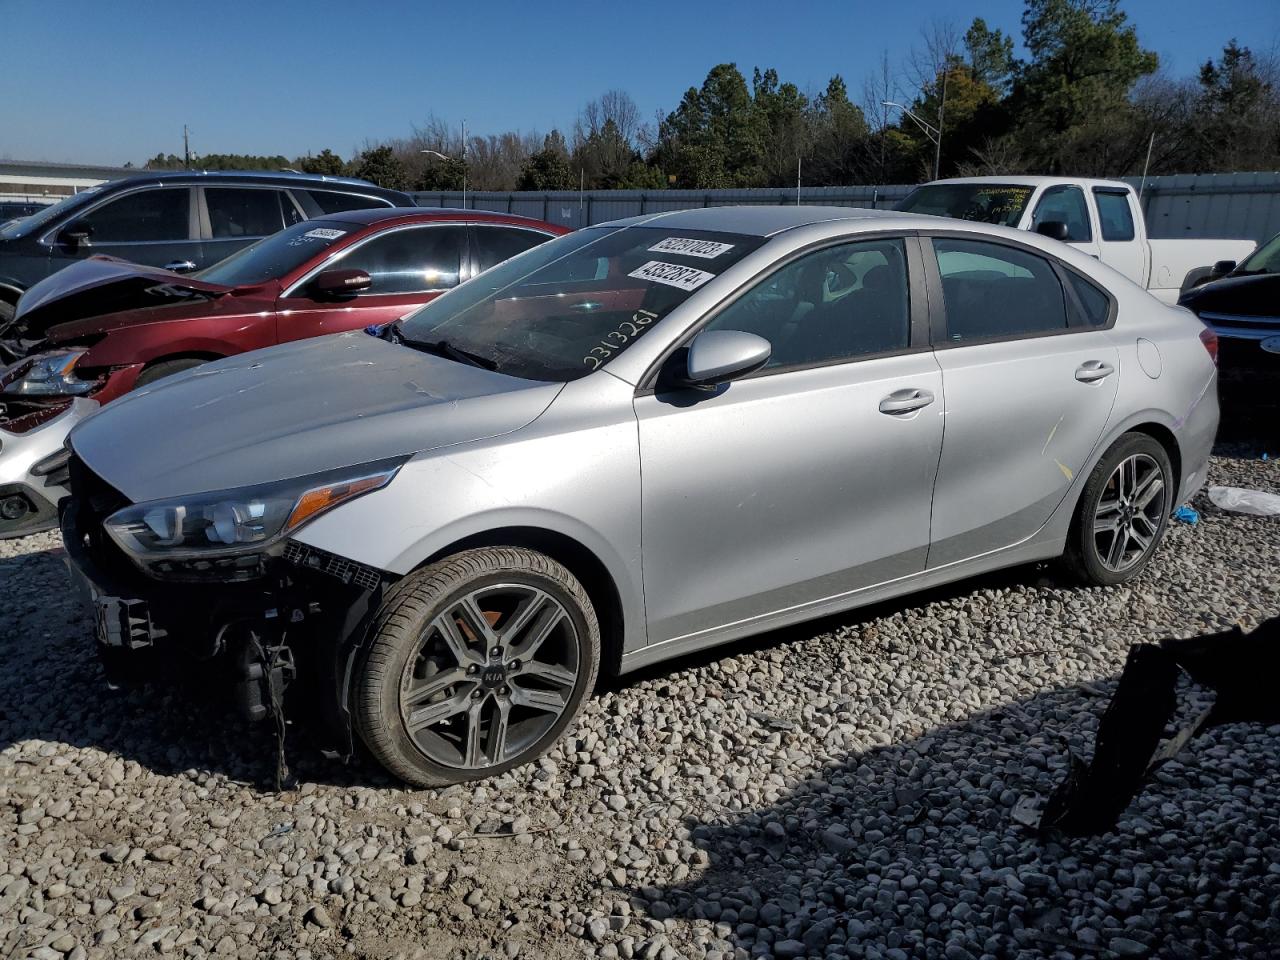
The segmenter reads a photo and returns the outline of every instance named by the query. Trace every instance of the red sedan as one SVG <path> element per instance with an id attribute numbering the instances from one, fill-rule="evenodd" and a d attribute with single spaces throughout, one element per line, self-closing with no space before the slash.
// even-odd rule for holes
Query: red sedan
<path id="1" fill-rule="evenodd" d="M 14 362 L 0 374 L 0 392 L 6 401 L 89 396 L 104 404 L 135 388 L 214 359 L 284 342 L 387 323 L 401 317 L 482 270 L 567 231 L 547 222 L 483 211 L 399 208 L 354 210 L 302 222 L 260 241 L 197 274 L 184 275 L 107 257 L 89 258 L 32 286 L 19 301 L 13 323 L 4 330 L 0 348 Z"/>

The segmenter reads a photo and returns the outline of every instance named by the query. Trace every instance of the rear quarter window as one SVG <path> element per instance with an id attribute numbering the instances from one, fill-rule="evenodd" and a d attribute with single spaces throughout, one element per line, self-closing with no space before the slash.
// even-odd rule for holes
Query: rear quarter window
<path id="1" fill-rule="evenodd" d="M 1093 283 L 1072 271 L 1066 270 L 1068 281 L 1077 297 L 1085 319 L 1090 326 L 1104 327 L 1109 320 L 1111 303 L 1109 296 Z"/>

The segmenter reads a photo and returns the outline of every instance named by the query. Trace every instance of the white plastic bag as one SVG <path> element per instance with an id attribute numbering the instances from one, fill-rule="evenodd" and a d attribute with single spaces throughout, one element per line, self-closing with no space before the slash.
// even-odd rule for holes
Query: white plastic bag
<path id="1" fill-rule="evenodd" d="M 1280 495 L 1254 490 L 1230 487 L 1211 486 L 1208 491 L 1209 499 L 1217 506 L 1225 510 L 1261 516 L 1280 516 Z"/>

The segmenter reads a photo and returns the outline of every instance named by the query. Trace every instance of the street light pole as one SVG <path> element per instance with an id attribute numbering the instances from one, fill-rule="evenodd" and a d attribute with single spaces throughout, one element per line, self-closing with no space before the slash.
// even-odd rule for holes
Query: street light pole
<path id="1" fill-rule="evenodd" d="M 462 121 L 462 207 L 466 209 L 467 168 L 466 167 L 467 147 L 466 124 L 465 118 Z"/>
<path id="2" fill-rule="evenodd" d="M 941 130 L 923 120 L 901 104 L 893 101 L 880 101 L 883 106 L 898 108 L 924 131 L 928 139 L 935 144 L 935 179 L 939 177 L 940 167 L 941 145 Z M 939 123 L 942 119 L 942 112 L 940 108 L 939 117 Z M 944 77 L 944 91 L 945 89 L 945 75 Z"/>
<path id="3" fill-rule="evenodd" d="M 942 80 L 941 97 L 939 104 L 937 136 L 936 142 L 935 161 L 934 179 L 940 179 L 940 163 L 946 92 L 947 76 L 948 70 L 944 67 Z"/>

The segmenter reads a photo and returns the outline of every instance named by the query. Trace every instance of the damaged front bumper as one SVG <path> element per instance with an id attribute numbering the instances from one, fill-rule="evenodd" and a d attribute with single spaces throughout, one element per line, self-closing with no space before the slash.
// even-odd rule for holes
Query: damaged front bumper
<path id="1" fill-rule="evenodd" d="M 59 456 L 71 430 L 98 409 L 98 402 L 88 399 L 78 398 L 52 402 L 6 402 L 0 405 L 0 539 L 19 537 L 54 529 L 58 524 L 58 503 L 69 494 L 65 458 Z"/>
<path id="2" fill-rule="evenodd" d="M 208 581 L 162 581 L 143 572 L 105 534 L 100 519 L 115 506 L 109 490 L 84 489 L 77 478 L 76 495 L 63 502 L 60 519 L 68 569 L 93 627 L 98 652 L 111 686 L 126 685 L 169 663 L 174 655 L 205 662 L 225 680 L 241 713 L 250 720 L 282 719 L 286 708 L 285 691 L 295 682 L 307 692 L 293 702 L 319 722 L 310 726 L 323 748 L 341 756 L 351 756 L 354 743 L 347 708 L 349 677 L 369 620 L 393 576 L 289 540 L 261 559 L 261 575 L 249 580 L 230 581 L 211 570 Z"/>

